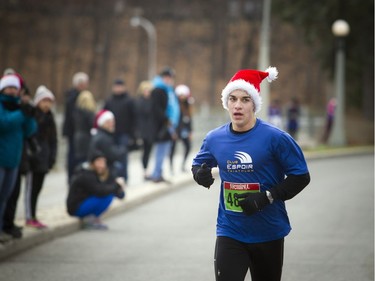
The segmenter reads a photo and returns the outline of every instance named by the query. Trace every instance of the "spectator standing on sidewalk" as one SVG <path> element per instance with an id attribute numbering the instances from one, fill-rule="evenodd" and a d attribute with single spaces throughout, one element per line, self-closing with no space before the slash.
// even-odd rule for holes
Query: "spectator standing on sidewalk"
<path id="1" fill-rule="evenodd" d="M 268 121 L 273 125 L 281 129 L 283 127 L 282 124 L 282 110 L 280 105 L 280 101 L 277 99 L 273 99 L 275 100 L 272 100 L 268 110 Z"/>
<path id="2" fill-rule="evenodd" d="M 163 164 L 164 160 L 169 154 L 171 146 L 171 141 L 177 137 L 176 131 L 180 114 L 178 100 L 173 88 L 175 75 L 173 70 L 168 67 L 161 71 L 160 75 L 155 77 L 153 82 L 154 88 L 151 93 L 151 99 L 152 103 L 154 126 L 153 124 L 154 134 L 154 139 L 155 161 L 153 172 L 148 179 L 156 183 L 166 181 L 163 176 Z"/>
<path id="3" fill-rule="evenodd" d="M 334 121 L 335 112 L 336 108 L 336 98 L 332 97 L 328 102 L 327 104 L 326 111 L 326 120 L 325 127 L 322 139 L 322 143 L 324 144 L 328 143 L 329 137 L 330 137 Z"/>
<path id="4" fill-rule="evenodd" d="M 153 86 L 152 81 L 142 81 L 139 86 L 137 92 L 136 109 L 137 115 L 138 113 L 137 119 L 136 134 L 139 135 L 142 140 L 142 165 L 144 172 L 144 178 L 146 179 L 147 175 L 147 171 L 148 165 L 153 143 L 153 128 L 152 105 L 150 96 Z"/>
<path id="5" fill-rule="evenodd" d="M 74 141 L 76 163 L 79 165 L 86 161 L 88 156 L 89 144 L 92 136 L 91 134 L 91 130 L 94 124 L 95 117 L 97 110 L 97 105 L 95 99 L 93 95 L 90 91 L 86 90 L 80 93 L 76 101 L 76 109 L 73 114 L 73 118 L 75 126 Z"/>
<path id="6" fill-rule="evenodd" d="M 300 109 L 299 100 L 295 97 L 293 97 L 289 106 L 287 110 L 287 130 L 290 135 L 296 140 L 297 140 L 297 135 L 299 128 L 299 119 L 301 114 Z"/>
<path id="7" fill-rule="evenodd" d="M 123 168 L 122 163 L 126 149 L 121 145 L 117 145 L 115 142 L 115 119 L 114 114 L 110 111 L 106 110 L 102 110 L 97 113 L 95 117 L 93 133 L 89 146 L 88 157 L 97 152 L 97 151 L 101 152 L 106 157 L 107 165 L 117 173 L 117 176 L 122 177 L 123 173 Z"/>
<path id="8" fill-rule="evenodd" d="M 73 88 L 69 89 L 65 94 L 65 107 L 64 118 L 63 122 L 62 135 L 67 138 L 67 167 L 68 181 L 70 180 L 73 172 L 76 165 L 74 142 L 75 125 L 73 115 L 74 115 L 76 100 L 81 91 L 88 89 L 89 85 L 89 77 L 86 73 L 82 72 L 78 72 L 74 74 L 72 81 Z"/>
<path id="9" fill-rule="evenodd" d="M 4 211 L 3 222 L 3 231 L 8 234 L 14 238 L 22 238 L 22 227 L 15 224 L 15 220 L 17 207 L 21 188 L 21 180 L 26 174 L 30 170 L 30 165 L 28 159 L 32 154 L 37 152 L 40 148 L 34 136 L 28 138 L 24 139 L 21 160 L 18 169 L 17 177 L 15 185 L 11 194 L 7 201 L 6 206 Z M 32 100 L 29 90 L 22 76 L 17 74 L 13 69 L 9 68 L 4 71 L 4 75 L 10 74 L 14 74 L 18 76 L 20 80 L 21 89 L 20 92 L 20 100 L 21 104 L 30 104 Z"/>
<path id="10" fill-rule="evenodd" d="M 37 141 L 41 149 L 30 157 L 30 170 L 27 174 L 26 178 L 25 199 L 25 210 L 26 226 L 40 229 L 48 227 L 37 218 L 37 204 L 39 196 L 43 186 L 46 175 L 52 168 L 56 162 L 57 148 L 57 133 L 55 120 L 53 112 L 51 111 L 55 98 L 52 92 L 48 88 L 42 85 L 37 88 L 33 102 L 36 109 L 35 116 L 36 122 L 37 120 L 38 129 L 35 135 Z"/>
<path id="11" fill-rule="evenodd" d="M 125 81 L 121 79 L 116 79 L 112 86 L 112 95 L 106 101 L 103 109 L 111 111 L 115 117 L 116 122 L 114 137 L 115 135 L 115 142 L 118 146 L 122 146 L 124 150 L 122 162 L 122 178 L 123 176 L 127 182 L 128 178 L 128 147 L 131 142 L 135 141 L 135 133 L 136 119 L 135 104 L 133 99 L 127 91 Z"/>
<path id="12" fill-rule="evenodd" d="M 117 177 L 110 168 L 108 168 L 105 156 L 100 151 L 96 151 L 91 154 L 88 162 L 84 163 L 77 168 L 72 179 L 67 200 L 67 210 L 69 215 L 80 218 L 83 229 L 95 229 L 104 230 L 108 228 L 100 219 L 101 215 L 106 211 L 115 197 L 123 199 L 125 195 L 125 182 L 123 178 Z"/>
<path id="13" fill-rule="evenodd" d="M 221 194 L 220 198 L 217 222 L 215 256 L 215 274 L 216 280 L 225 281 L 243 281 L 249 269 L 252 281 L 280 281 L 282 272 L 284 249 L 284 237 L 288 235 L 291 229 L 284 201 L 291 199 L 304 189 L 310 181 L 310 176 L 302 150 L 289 134 L 256 117 L 261 108 L 260 84 L 265 77 L 270 82 L 277 78 L 278 73 L 276 68 L 270 67 L 265 72 L 254 70 L 240 70 L 231 79 L 222 92 L 222 99 L 223 107 L 229 112 L 230 122 L 208 133 L 204 140 L 200 150 L 193 161 L 192 171 L 196 182 L 208 188 L 213 184 L 214 180 L 210 168 L 218 167 L 221 181 L 219 185 Z"/>
<path id="14" fill-rule="evenodd" d="M 191 149 L 192 127 L 192 105 L 194 100 L 191 96 L 190 88 L 188 86 L 181 84 L 176 87 L 175 91 L 179 99 L 180 113 L 180 117 L 177 129 L 177 134 L 178 138 L 176 140 L 172 140 L 172 144 L 170 154 L 170 163 L 172 174 L 174 169 L 174 165 L 173 161 L 175 150 L 176 144 L 178 140 L 181 140 L 184 146 L 183 158 L 181 165 L 181 171 L 186 171 L 185 165 L 186 163 L 187 157 Z"/>
<path id="15" fill-rule="evenodd" d="M 37 126 L 34 117 L 34 109 L 29 103 L 20 103 L 20 94 L 21 84 L 18 76 L 11 74 L 2 77 L 0 81 L 0 243 L 8 241 L 12 237 L 3 232 L 3 220 L 5 207 L 8 199 L 12 192 L 15 185 L 22 154 L 24 140 L 36 132 Z"/>

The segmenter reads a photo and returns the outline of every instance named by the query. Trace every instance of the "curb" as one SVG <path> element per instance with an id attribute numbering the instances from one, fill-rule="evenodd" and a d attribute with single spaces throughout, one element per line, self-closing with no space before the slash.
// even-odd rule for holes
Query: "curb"
<path id="1" fill-rule="evenodd" d="M 69 216 L 65 211 L 60 209 L 55 212 L 60 213 L 61 216 L 54 218 L 54 222 L 49 224 L 48 229 L 38 230 L 33 230 L 24 234 L 24 236 L 20 239 L 14 239 L 9 242 L 4 244 L 0 244 L 0 262 L 16 254 L 36 246 L 54 239 L 60 237 L 73 233 L 81 229 L 80 224 L 78 219 Z M 165 194 L 179 189 L 185 186 L 193 180 L 189 172 L 185 175 L 181 176 L 172 183 L 149 183 L 141 187 L 135 186 L 128 190 L 125 200 L 116 200 L 111 204 L 110 208 L 103 216 L 104 219 L 117 215 L 134 208 L 140 205 L 155 199 Z"/>
<path id="2" fill-rule="evenodd" d="M 80 230 L 80 225 L 78 220 L 67 215 L 65 211 L 60 209 L 55 211 L 62 216 L 52 218 L 54 221 L 47 229 L 28 232 L 23 238 L 11 240 L 10 242 L 4 244 L 0 244 L 0 261 L 26 250 L 59 237 L 73 233 Z M 109 210 L 102 217 L 107 218 L 117 215 L 134 208 L 140 205 L 155 199 L 167 193 L 180 189 L 193 181 L 190 172 L 178 177 L 173 183 L 157 183 L 159 184 L 150 183 L 140 186 L 131 187 L 127 192 L 127 195 L 124 201 L 117 200 L 113 202 Z M 327 150 L 315 151 L 303 151 L 307 160 L 313 160 L 349 156 L 374 154 L 374 146 L 365 146 L 363 147 L 335 148 Z"/>

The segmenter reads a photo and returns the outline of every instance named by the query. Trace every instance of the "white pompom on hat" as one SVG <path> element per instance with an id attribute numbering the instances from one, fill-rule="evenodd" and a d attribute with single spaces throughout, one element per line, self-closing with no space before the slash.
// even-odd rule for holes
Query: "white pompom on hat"
<path id="1" fill-rule="evenodd" d="M 255 108 L 255 113 L 257 113 L 261 110 L 262 100 L 260 93 L 260 84 L 265 77 L 268 82 L 272 82 L 278 78 L 278 70 L 274 67 L 268 67 L 264 72 L 262 71 L 248 69 L 244 70 L 239 70 L 230 80 L 226 86 L 222 91 L 221 98 L 224 109 L 228 110 L 228 100 L 229 94 L 236 90 L 242 90 L 249 94 L 253 101 Z"/>
<path id="2" fill-rule="evenodd" d="M 38 103 L 44 99 L 49 99 L 54 102 L 55 98 L 53 94 L 46 86 L 42 85 L 41 85 L 37 88 L 36 93 L 33 102 L 35 106 L 39 104 Z"/>
<path id="3" fill-rule="evenodd" d="M 181 84 L 179 85 L 175 88 L 176 95 L 177 94 L 179 96 L 183 96 L 187 97 L 190 96 L 190 90 L 188 86 Z"/>
<path id="4" fill-rule="evenodd" d="M 20 89 L 21 85 L 21 84 L 20 80 L 18 76 L 14 74 L 10 74 L 2 77 L 0 81 L 0 91 L 4 89 L 5 88 L 9 87 L 13 87 L 19 89 Z"/>

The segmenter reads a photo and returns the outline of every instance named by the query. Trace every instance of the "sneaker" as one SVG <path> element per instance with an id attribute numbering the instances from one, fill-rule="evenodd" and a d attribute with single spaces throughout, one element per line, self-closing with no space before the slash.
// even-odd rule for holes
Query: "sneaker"
<path id="1" fill-rule="evenodd" d="M 7 229 L 3 229 L 4 233 L 11 235 L 13 238 L 17 239 L 22 238 L 22 227 L 20 227 L 15 225 L 11 228 Z"/>
<path id="2" fill-rule="evenodd" d="M 82 224 L 82 228 L 86 230 L 108 230 L 108 226 L 106 224 L 99 222 L 86 222 Z"/>
<path id="3" fill-rule="evenodd" d="M 154 179 L 151 180 L 155 183 L 159 183 L 164 182 L 168 184 L 172 183 L 171 182 L 162 177 Z"/>
<path id="4" fill-rule="evenodd" d="M 12 240 L 12 236 L 4 232 L 0 232 L 0 243 L 3 244 L 4 244 L 11 241 Z"/>
<path id="5" fill-rule="evenodd" d="M 42 229 L 47 228 L 47 226 L 36 219 L 30 219 L 26 221 L 26 226 L 31 227 L 38 229 Z"/>

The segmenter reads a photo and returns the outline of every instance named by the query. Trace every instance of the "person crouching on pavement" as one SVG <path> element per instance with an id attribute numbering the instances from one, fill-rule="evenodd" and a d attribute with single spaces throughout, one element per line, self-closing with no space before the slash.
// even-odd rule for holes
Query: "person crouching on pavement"
<path id="1" fill-rule="evenodd" d="M 100 218 L 103 213 L 107 210 L 115 197 L 122 199 L 125 197 L 125 183 L 124 179 L 120 177 L 116 177 L 112 170 L 108 168 L 106 159 L 103 153 L 99 151 L 95 151 L 89 157 L 89 162 L 86 162 L 79 166 L 78 166 L 73 175 L 67 200 L 67 210 L 69 215 L 80 218 L 83 229 L 100 229 L 105 230 L 109 228 L 102 222 Z"/>

